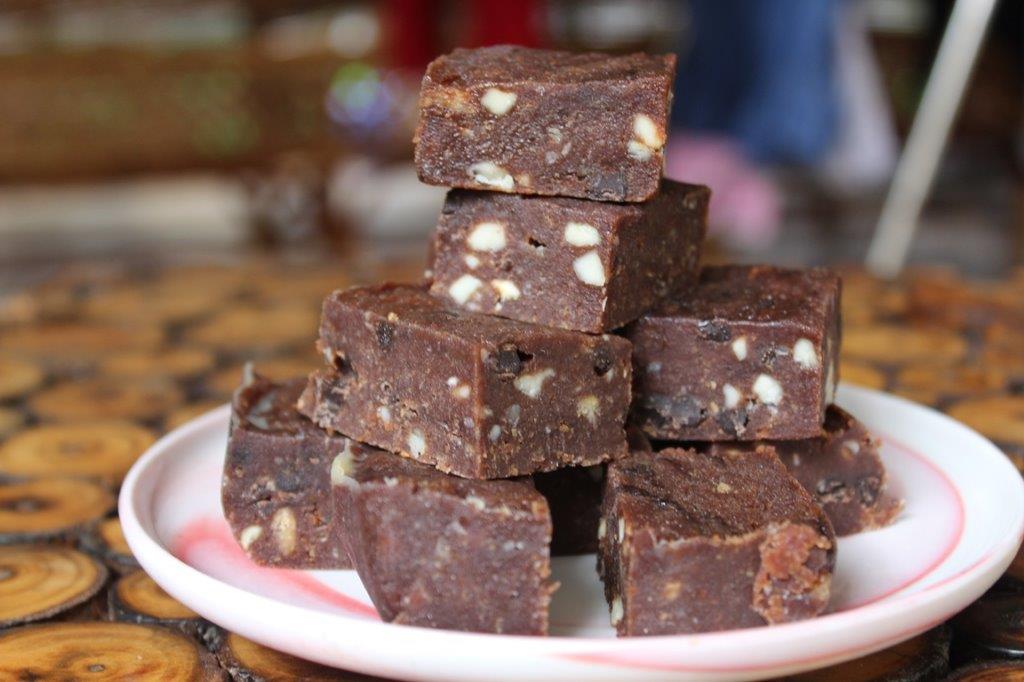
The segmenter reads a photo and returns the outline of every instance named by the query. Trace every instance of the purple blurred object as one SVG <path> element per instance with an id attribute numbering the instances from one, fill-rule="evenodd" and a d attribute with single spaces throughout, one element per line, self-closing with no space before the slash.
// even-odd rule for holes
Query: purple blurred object
<path id="1" fill-rule="evenodd" d="M 383 70 L 362 62 L 352 62 L 339 67 L 333 76 L 325 98 L 325 107 L 329 118 L 342 137 L 354 147 L 373 152 L 382 145 L 391 146 L 400 143 L 409 144 L 415 121 L 419 82 L 403 72 Z"/>

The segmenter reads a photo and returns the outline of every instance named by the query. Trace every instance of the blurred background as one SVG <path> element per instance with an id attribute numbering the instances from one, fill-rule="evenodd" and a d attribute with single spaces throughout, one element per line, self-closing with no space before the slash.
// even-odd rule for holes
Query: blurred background
<path id="1" fill-rule="evenodd" d="M 76 476 L 116 490 L 131 463 L 161 434 L 227 402 L 251 359 L 260 373 L 278 381 L 301 376 L 323 364 L 314 346 L 323 295 L 350 284 L 419 278 L 445 190 L 418 183 L 411 159 L 419 82 L 428 61 L 455 47 L 510 43 L 577 50 L 674 51 L 681 58 L 665 166 L 669 177 L 708 184 L 714 191 L 707 259 L 841 265 L 844 283 L 841 379 L 903 396 L 941 410 L 992 438 L 1024 473 L 1024 3 L 1019 0 L 394 0 L 375 2 L 296 0 L 0 0 L 0 544 L 61 538 L 99 555 L 119 574 L 136 567 L 113 512 L 113 496 L 81 518 L 61 518 L 58 492 L 37 502 L 18 481 Z M 866 660 L 802 679 L 868 678 L 915 679 L 982 657 L 1024 659 L 1024 558 L 1022 552 L 979 612 Z M 266 653 L 291 673 L 253 667 L 251 679 L 313 678 L 315 673 Z M 902 266 L 902 245 L 915 225 L 907 269 L 895 278 L 879 277 L 881 262 Z M 38 619 L 40 595 L 27 590 L 20 604 Z M 60 525 L 47 536 L 38 529 L 37 514 Z M 82 618 L 108 617 L 106 591 L 99 592 L 100 610 Z M 237 659 L 232 635 L 215 644 Z M 199 616 L 186 610 L 174 623 L 197 623 Z M 860 267 L 870 250 L 874 272 Z"/>
<path id="2" fill-rule="evenodd" d="M 253 253 L 290 259 L 343 257 L 422 262 L 444 190 L 418 184 L 410 158 L 419 79 L 428 60 L 452 48 L 505 42 L 579 50 L 674 51 L 681 57 L 666 174 L 712 186 L 714 250 L 730 258 L 788 263 L 832 263 L 862 260 L 953 4 L 943 0 L 528 0 L 513 3 L 425 0 L 346 2 L 251 0 L 8 0 L 0 5 L 0 286 L 8 290 L 51 276 L 70 264 L 224 261 Z M 1022 259 L 1024 249 L 1021 2 L 998 2 L 913 242 L 911 261 L 951 265 L 972 275 L 1002 275 Z"/>

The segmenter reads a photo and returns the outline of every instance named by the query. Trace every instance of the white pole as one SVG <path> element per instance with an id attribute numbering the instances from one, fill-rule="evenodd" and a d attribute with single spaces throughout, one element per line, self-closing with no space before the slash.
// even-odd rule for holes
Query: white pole
<path id="1" fill-rule="evenodd" d="M 937 168 L 994 8 L 996 0 L 956 0 L 904 148 L 893 177 L 866 259 L 867 268 L 879 276 L 892 277 L 898 275 L 906 260 L 923 204 L 932 185 Z"/>

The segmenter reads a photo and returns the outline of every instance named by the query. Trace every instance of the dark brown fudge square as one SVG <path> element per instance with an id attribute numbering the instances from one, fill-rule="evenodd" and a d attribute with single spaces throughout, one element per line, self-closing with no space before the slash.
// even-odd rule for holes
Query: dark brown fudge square
<path id="1" fill-rule="evenodd" d="M 809 495 L 787 471 L 771 447 L 713 444 L 704 452 L 673 448 L 656 453 L 635 453 L 608 466 L 600 529 L 599 568 L 611 608 L 612 621 L 620 636 L 707 632 L 795 621 L 819 615 L 828 604 L 835 553 L 834 533 L 826 516 Z"/>
<path id="2" fill-rule="evenodd" d="M 569 467 L 533 475 L 535 487 L 546 497 L 550 510 L 553 528 L 551 551 L 552 556 L 575 555 L 593 553 L 598 550 L 597 533 L 601 514 L 600 510 L 605 478 L 605 465 L 595 465 L 587 467 Z M 630 450 L 648 452 L 652 451 L 650 442 L 638 429 L 629 428 L 627 434 Z"/>
<path id="3" fill-rule="evenodd" d="M 656 193 L 661 177 L 676 59 L 674 55 L 574 53 L 507 46 L 495 46 L 476 49 L 458 49 L 430 63 L 422 84 L 414 160 L 421 180 L 431 184 L 523 194 L 557 195 L 607 201 L 645 202 Z"/>
<path id="4" fill-rule="evenodd" d="M 840 338 L 840 279 L 826 269 L 795 270 L 763 266 L 719 266 L 705 268 L 695 293 L 666 304 L 628 327 L 626 335 L 634 345 L 635 383 L 634 420 L 651 438 L 694 441 L 799 439 L 820 436 L 826 406 L 832 402 L 837 379 Z"/>
<path id="5" fill-rule="evenodd" d="M 644 204 L 603 203 L 569 198 L 530 197 L 458 190 L 449 192 L 433 242 L 431 293 L 462 308 L 545 325 L 590 332 L 602 332 L 621 327 L 668 298 L 684 295 L 696 282 L 710 193 L 707 188 L 664 180 L 660 192 Z"/>
<path id="6" fill-rule="evenodd" d="M 333 508 L 330 500 L 330 472 L 333 461 L 340 455 L 365 448 L 345 437 L 329 435 L 298 413 L 295 404 L 306 384 L 304 377 L 276 384 L 247 370 L 243 383 L 234 394 L 229 438 L 222 479 L 222 506 L 233 535 L 252 560 L 257 564 L 286 568 L 330 569 L 351 568 L 348 558 L 330 538 Z"/>
<path id="7" fill-rule="evenodd" d="M 771 443 L 790 472 L 816 499 L 828 515 L 837 535 L 844 536 L 885 526 L 894 520 L 902 508 L 902 502 L 886 493 L 886 472 L 878 453 L 878 442 L 873 438 L 864 425 L 839 407 L 832 405 L 827 410 L 823 435 L 812 439 L 789 441 L 778 441 Z"/>
<path id="8" fill-rule="evenodd" d="M 630 398 L 630 346 L 625 340 L 611 335 L 597 336 L 455 310 L 429 295 L 424 288 L 404 285 L 383 285 L 336 292 L 325 299 L 320 334 L 321 348 L 335 369 L 314 374 L 299 407 L 320 426 L 434 466 L 445 472 L 471 478 L 505 478 L 574 465 L 596 464 L 627 453 L 624 425 Z"/>
<path id="9" fill-rule="evenodd" d="M 488 481 L 462 479 L 390 453 L 376 451 L 353 457 L 334 470 L 333 485 L 340 544 L 346 547 L 373 602 L 384 621 L 429 627 L 494 633 L 547 635 L 549 598 L 558 585 L 550 579 L 551 520 L 545 499 L 534 489 L 529 478 Z"/>

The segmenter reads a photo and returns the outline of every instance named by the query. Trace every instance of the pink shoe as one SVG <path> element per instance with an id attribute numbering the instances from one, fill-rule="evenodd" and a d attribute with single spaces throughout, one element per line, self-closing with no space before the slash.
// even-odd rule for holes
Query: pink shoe
<path id="1" fill-rule="evenodd" d="M 767 246 L 778 237 L 781 220 L 781 204 L 776 186 L 767 176 L 745 159 L 737 146 L 729 138 L 703 135 L 688 135 L 675 132 L 668 145 L 666 153 L 666 177 L 708 185 L 713 190 L 709 212 L 709 229 L 711 234 L 720 236 L 739 247 L 749 249 Z"/>

